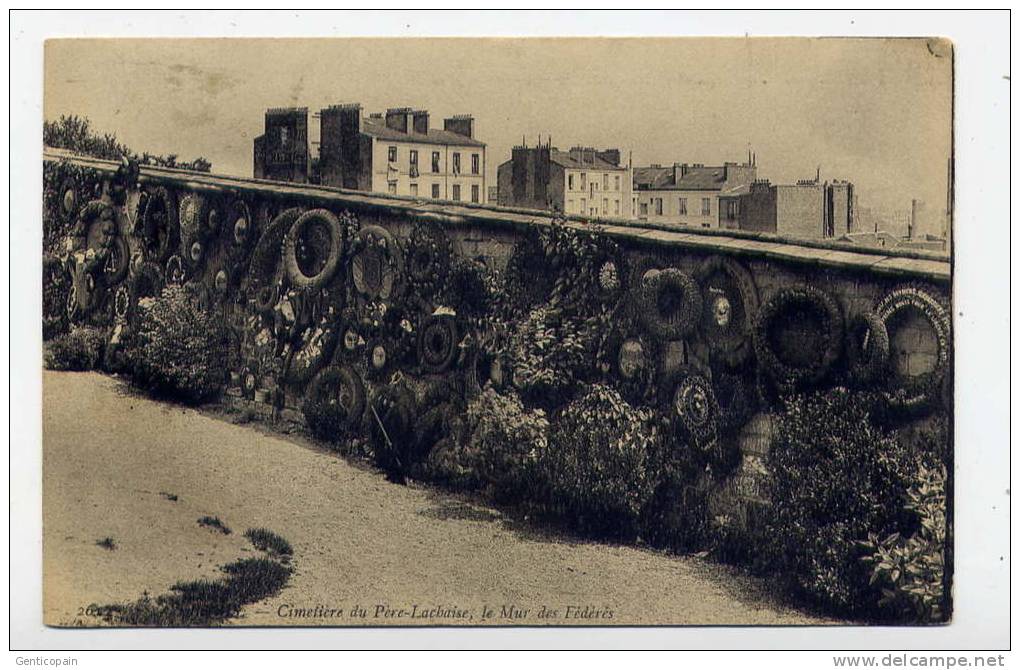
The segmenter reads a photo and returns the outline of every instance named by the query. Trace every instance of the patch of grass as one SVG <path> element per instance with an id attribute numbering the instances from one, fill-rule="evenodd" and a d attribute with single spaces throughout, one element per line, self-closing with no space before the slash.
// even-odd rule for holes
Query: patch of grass
<path id="1" fill-rule="evenodd" d="M 276 561 L 265 558 L 245 558 L 222 567 L 226 577 L 218 580 L 198 580 L 178 583 L 172 586 L 169 593 L 153 598 L 147 593 L 133 603 L 101 606 L 96 607 L 97 614 L 108 623 L 124 626 L 153 627 L 188 627 L 213 625 L 238 615 L 243 606 L 265 599 L 278 593 L 289 579 L 292 569 Z"/>
<path id="2" fill-rule="evenodd" d="M 284 557 L 290 557 L 293 552 L 291 545 L 287 540 L 276 534 L 264 528 L 256 528 L 254 529 L 249 529 L 245 532 L 245 536 L 252 544 L 257 549 L 267 552 L 272 555 Z"/>
<path id="3" fill-rule="evenodd" d="M 96 545 L 102 548 L 112 551 L 116 549 L 116 545 L 114 539 L 110 537 L 106 537 L 96 541 Z"/>
<path id="4" fill-rule="evenodd" d="M 198 524 L 218 531 L 225 535 L 228 535 L 232 533 L 231 529 L 224 524 L 218 517 L 204 516 L 198 519 Z"/>
<path id="5" fill-rule="evenodd" d="M 160 495 L 165 499 L 172 502 L 178 502 L 178 495 L 166 492 L 160 492 Z"/>

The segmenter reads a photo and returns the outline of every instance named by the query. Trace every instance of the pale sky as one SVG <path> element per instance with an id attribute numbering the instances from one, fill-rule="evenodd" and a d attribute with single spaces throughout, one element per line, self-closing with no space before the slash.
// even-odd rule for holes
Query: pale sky
<path id="1" fill-rule="evenodd" d="M 822 179 L 848 179 L 856 184 L 860 206 L 905 210 L 916 197 L 938 212 L 945 208 L 947 167 L 951 144 L 952 57 L 947 42 L 918 39 L 697 38 L 693 39 L 390 39 L 50 40 L 46 44 L 44 113 L 47 119 L 73 113 L 88 116 L 99 131 L 113 132 L 136 152 L 176 153 L 183 159 L 205 156 L 219 173 L 252 175 L 252 139 L 262 132 L 264 109 L 276 106 L 308 106 L 311 112 L 339 102 L 361 102 L 366 113 L 405 106 L 430 110 L 432 124 L 441 127 L 443 116 L 469 112 L 476 118 L 476 137 L 487 143 L 487 183 L 495 185 L 495 168 L 525 136 L 529 144 L 550 137 L 561 150 L 576 145 L 620 148 L 625 157 L 632 151 L 634 165 L 744 161 L 749 148 L 757 154 L 758 176 L 782 184 L 813 177 L 820 164 Z"/>

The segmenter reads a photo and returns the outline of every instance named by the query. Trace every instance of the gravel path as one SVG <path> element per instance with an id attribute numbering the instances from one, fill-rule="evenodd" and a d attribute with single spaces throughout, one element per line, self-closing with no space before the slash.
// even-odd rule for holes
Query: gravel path
<path id="1" fill-rule="evenodd" d="M 295 573 L 280 595 L 247 607 L 233 625 L 675 624 L 817 624 L 826 623 L 763 598 L 760 583 L 698 558 L 672 557 L 639 548 L 578 541 L 526 528 L 496 510 L 426 487 L 393 485 L 372 470 L 350 463 L 297 437 L 271 435 L 191 410 L 138 397 L 117 380 L 99 375 L 46 372 L 44 376 L 44 619 L 48 625 L 97 625 L 84 608 L 163 593 L 176 581 L 216 576 L 219 566 L 255 552 L 242 536 L 246 528 L 262 526 L 281 534 L 293 544 Z M 217 516 L 234 532 L 228 536 L 197 524 L 198 517 Z M 116 543 L 112 551 L 95 543 L 108 536 Z M 365 616 L 350 616 L 356 605 Z"/>

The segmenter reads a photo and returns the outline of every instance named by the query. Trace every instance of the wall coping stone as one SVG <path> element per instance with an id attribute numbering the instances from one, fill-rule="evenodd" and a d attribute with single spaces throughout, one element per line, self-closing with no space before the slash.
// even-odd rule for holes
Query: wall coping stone
<path id="1" fill-rule="evenodd" d="M 927 252 L 861 248 L 845 243 L 793 239 L 762 233 L 669 228 L 664 226 L 618 219 L 605 219 L 594 222 L 608 235 L 662 246 L 684 248 L 705 252 L 768 258 L 801 265 L 860 271 L 876 274 L 926 280 L 945 284 L 951 281 L 952 265 L 949 256 Z M 243 192 L 272 197 L 299 197 L 358 210 L 368 210 L 450 225 L 482 224 L 520 229 L 552 225 L 558 218 L 550 212 L 448 201 L 436 201 L 317 185 L 220 175 L 177 168 L 140 165 L 139 183 L 170 183 L 189 190 Z M 75 154 L 65 150 L 46 147 L 43 153 L 43 162 L 66 162 L 108 173 L 115 173 L 122 163 Z M 566 225 L 578 229 L 586 227 L 586 219 L 567 216 Z"/>

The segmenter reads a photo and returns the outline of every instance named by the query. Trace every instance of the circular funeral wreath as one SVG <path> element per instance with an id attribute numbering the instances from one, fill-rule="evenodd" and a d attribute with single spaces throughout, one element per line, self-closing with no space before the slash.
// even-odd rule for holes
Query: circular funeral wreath
<path id="1" fill-rule="evenodd" d="M 249 247 L 254 237 L 253 222 L 250 209 L 244 200 L 240 198 L 234 198 L 225 209 L 225 218 L 221 226 L 223 235 L 228 236 L 232 255 L 237 255 L 245 252 Z"/>
<path id="2" fill-rule="evenodd" d="M 365 408 L 365 390 L 363 382 L 354 367 L 345 366 L 332 366 L 318 372 L 307 388 L 302 408 L 307 423 L 313 434 L 323 439 L 335 440 L 358 430 Z"/>
<path id="3" fill-rule="evenodd" d="M 721 370 L 713 372 L 712 385 L 719 410 L 718 427 L 721 434 L 730 435 L 737 433 L 747 422 L 757 409 L 757 394 L 754 382 L 745 375 L 728 371 Z"/>
<path id="4" fill-rule="evenodd" d="M 719 256 L 713 256 L 704 260 L 697 269 L 695 276 L 702 293 L 703 313 L 700 325 L 700 333 L 710 352 L 711 357 L 732 369 L 744 366 L 753 352 L 752 329 L 759 306 L 758 291 L 750 272 L 736 260 Z"/>
<path id="5" fill-rule="evenodd" d="M 841 353 L 843 336 L 843 319 L 839 306 L 833 298 L 823 291 L 811 286 L 797 286 L 779 290 L 762 307 L 755 323 L 754 334 L 755 351 L 761 365 L 778 384 L 785 387 L 798 387 L 817 383 L 824 377 Z M 819 328 L 813 342 L 806 339 L 799 339 L 795 342 L 779 341 L 782 334 L 780 328 L 793 322 L 802 322 L 805 317 L 813 318 Z M 792 360 L 787 353 L 791 351 L 807 352 L 809 360 Z"/>
<path id="6" fill-rule="evenodd" d="M 683 339 L 695 329 L 701 316 L 702 302 L 701 294 L 694 280 L 687 274 L 675 268 L 667 268 L 642 281 L 640 285 L 635 287 L 637 291 L 636 302 L 638 318 L 649 333 L 661 340 L 672 340 Z"/>
<path id="7" fill-rule="evenodd" d="M 177 247 L 178 227 L 178 219 L 174 197 L 166 187 L 158 187 L 145 199 L 145 207 L 142 219 L 142 235 L 144 247 L 149 257 L 158 262 L 165 262 Z"/>
<path id="8" fill-rule="evenodd" d="M 443 286 L 450 269 L 450 262 L 452 251 L 450 242 L 442 228 L 436 225 L 416 224 L 408 240 L 406 256 L 406 268 L 408 277 L 412 280 L 417 291 L 424 297 L 431 297 L 437 294 Z"/>
<path id="9" fill-rule="evenodd" d="M 332 278 L 336 272 L 343 252 L 343 233 L 339 219 L 326 209 L 315 209 L 304 213 L 296 219 L 284 238 L 283 257 L 288 278 L 292 285 L 302 290 L 312 290 L 324 287 Z M 328 240 L 309 239 L 314 237 L 313 232 L 318 232 L 324 229 Z M 307 268 L 308 263 L 316 267 Z"/>
<path id="10" fill-rule="evenodd" d="M 880 379 L 887 367 L 890 343 L 885 324 L 874 311 L 866 311 L 856 315 L 849 320 L 846 345 L 847 365 L 850 381 L 857 386 L 867 386 Z"/>
<path id="11" fill-rule="evenodd" d="M 458 359 L 460 339 L 456 319 L 451 315 L 432 315 L 426 319 L 420 328 L 418 334 L 417 346 L 419 363 L 424 371 L 435 374 L 444 372 L 452 366 Z"/>
<path id="12" fill-rule="evenodd" d="M 117 235 L 105 252 L 104 271 L 104 281 L 107 286 L 116 286 L 125 280 L 129 274 L 131 262 L 130 251 L 127 239 L 122 235 Z"/>
<path id="13" fill-rule="evenodd" d="M 353 242 L 353 255 L 350 266 L 351 278 L 355 289 L 361 299 L 387 301 L 393 298 L 399 287 L 400 273 L 403 266 L 402 255 L 396 239 L 388 230 L 377 225 L 368 225 L 359 230 Z"/>
<path id="14" fill-rule="evenodd" d="M 719 408 L 711 383 L 705 377 L 686 367 L 682 367 L 673 371 L 666 376 L 663 386 L 664 393 L 662 400 L 668 404 L 668 414 L 679 430 L 679 435 L 700 449 L 709 449 L 715 442 L 717 435 Z"/>

